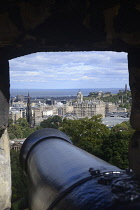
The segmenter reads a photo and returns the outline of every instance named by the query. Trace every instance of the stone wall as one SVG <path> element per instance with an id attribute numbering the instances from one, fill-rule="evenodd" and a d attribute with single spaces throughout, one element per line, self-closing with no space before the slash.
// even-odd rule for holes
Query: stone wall
<path id="1" fill-rule="evenodd" d="M 2 33 L 0 33 L 0 56 L 3 56 L 8 59 L 14 58 L 23 55 L 39 51 L 54 51 L 101 50 L 124 51 L 126 52 L 140 49 L 140 2 L 137 0 L 113 0 L 115 1 L 107 0 L 66 0 L 68 1 L 60 0 L 39 0 L 41 1 L 33 0 L 24 0 L 20 1 L 14 0 L 13 1 L 7 0 L 1 2 L 0 17 L 0 26 Z"/>
<path id="2" fill-rule="evenodd" d="M 11 206 L 11 178 L 10 161 L 10 156 L 9 149 L 10 151 L 9 140 L 7 130 L 2 130 L 0 133 L 1 136 L 0 141 L 0 208 L 1 210 L 10 208 Z"/>
<path id="3" fill-rule="evenodd" d="M 9 106 L 9 64 L 7 60 L 2 57 L 0 61 L 0 208 L 1 210 L 10 208 L 11 190 L 11 179 L 10 160 L 10 153 L 9 140 L 7 130 L 6 128 L 8 124 Z"/>

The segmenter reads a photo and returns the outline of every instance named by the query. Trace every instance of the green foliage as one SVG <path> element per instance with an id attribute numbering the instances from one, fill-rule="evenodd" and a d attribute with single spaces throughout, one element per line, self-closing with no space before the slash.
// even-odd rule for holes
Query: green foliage
<path id="1" fill-rule="evenodd" d="M 99 99 L 105 102 L 110 102 L 114 103 L 118 105 L 118 107 L 123 108 L 129 109 L 127 110 L 130 111 L 131 107 L 131 91 L 125 91 L 127 92 L 123 91 L 125 92 L 120 92 L 116 94 L 111 94 L 111 92 L 107 92 L 103 94 L 100 96 L 99 97 L 98 92 L 90 92 L 88 96 L 84 97 L 84 100 L 92 100 L 94 98 Z M 123 100 L 123 105 L 122 102 L 122 98 Z"/>
<path id="2" fill-rule="evenodd" d="M 26 138 L 30 135 L 36 130 L 34 129 L 29 127 L 25 127 L 27 128 L 22 129 L 23 138 Z"/>
<path id="3" fill-rule="evenodd" d="M 108 162 L 114 165 L 119 167 L 120 168 L 124 169 L 128 167 L 128 148 L 129 142 L 132 136 L 133 132 L 134 131 L 126 130 L 126 126 L 124 131 L 123 129 L 122 131 L 122 124 L 119 131 L 118 126 L 117 124 L 117 130 L 115 129 L 111 131 L 109 137 L 105 139 L 102 145 L 101 150 L 103 151 L 103 155 L 102 158 Z"/>
<path id="4" fill-rule="evenodd" d="M 28 200 L 27 196 L 23 198 L 20 198 L 22 199 L 15 201 L 17 202 L 13 202 L 11 206 L 11 210 L 26 210 L 24 209 L 28 210 L 28 206 L 29 206 L 28 202 L 27 198 Z"/>
<path id="5" fill-rule="evenodd" d="M 118 124 L 115 126 L 113 128 L 110 133 L 109 137 L 106 139 L 105 139 L 104 143 L 101 148 L 104 154 L 102 158 L 108 162 L 121 168 L 124 169 L 128 167 L 128 148 L 129 142 L 134 132 L 134 131 L 131 126 L 129 121 L 125 121 L 120 124 Z"/>
<path id="6" fill-rule="evenodd" d="M 57 129 L 61 124 L 62 122 L 62 118 L 61 117 L 56 115 L 57 116 L 49 117 L 48 119 L 41 122 L 40 125 L 42 128 L 53 128 Z"/>
<path id="7" fill-rule="evenodd" d="M 16 122 L 16 124 L 20 126 L 22 133 L 23 138 L 27 138 L 29 135 L 35 131 L 35 129 L 30 127 L 26 119 L 24 118 L 19 118 Z"/>
<path id="8" fill-rule="evenodd" d="M 34 128 L 30 128 L 28 123 L 26 119 L 24 118 L 19 118 L 16 122 L 16 124 L 9 124 L 8 131 L 10 140 L 11 139 L 15 139 L 15 138 L 19 139 L 28 137 L 29 135 L 35 131 L 35 129 Z"/>
<path id="9" fill-rule="evenodd" d="M 90 92 L 88 96 L 89 97 L 97 97 L 98 95 L 98 93 L 96 92 Z"/>
<path id="10" fill-rule="evenodd" d="M 15 123 L 21 127 L 28 127 L 29 125 L 26 119 L 24 118 L 20 118 L 16 121 L 17 122 Z"/>
<path id="11" fill-rule="evenodd" d="M 101 98 L 101 100 L 103 100 L 105 102 L 109 102 L 116 103 L 120 100 L 120 96 L 116 94 L 113 95 L 112 95 L 105 97 Z"/>
<path id="12" fill-rule="evenodd" d="M 22 131 L 20 126 L 15 124 L 11 124 L 8 128 L 9 138 L 12 139 L 19 138 L 23 138 Z"/>
<path id="13" fill-rule="evenodd" d="M 116 124 L 112 129 L 112 131 L 116 132 L 119 131 L 127 131 L 127 133 L 131 135 L 135 132 L 134 131 L 131 126 L 130 123 L 130 121 L 125 121 L 119 124 Z"/>
<path id="14" fill-rule="evenodd" d="M 8 121 L 8 126 L 12 125 L 13 123 L 13 119 L 9 118 Z"/>
<path id="15" fill-rule="evenodd" d="M 99 157 L 103 159 L 111 164 L 118 166 L 120 168 L 124 169 L 128 167 L 128 145 L 134 131 L 131 127 L 129 122 L 124 122 L 120 124 L 115 126 L 112 130 L 109 130 L 101 121 L 101 116 L 97 115 L 99 116 L 94 116 L 90 119 L 84 118 L 85 119 L 73 120 L 64 119 L 61 127 L 61 131 L 62 131 L 68 135 L 69 135 L 74 144 L 75 145 L 85 150 L 90 153 Z"/>
<path id="16" fill-rule="evenodd" d="M 120 93 L 110 95 L 105 97 L 101 97 L 101 101 L 102 100 L 105 102 L 110 102 L 114 103 L 119 104 L 119 107 L 128 109 L 129 111 L 131 107 L 130 98 L 131 100 L 131 91 L 126 91 L 128 92 L 118 92 Z M 123 98 L 123 104 L 120 102 L 120 100 L 121 102 Z"/>
<path id="17" fill-rule="evenodd" d="M 82 119 L 70 120 L 64 119 L 63 122 L 61 129 L 61 131 L 62 131 L 71 137 L 72 140 L 75 145 L 85 150 L 90 153 L 91 153 L 100 157 L 102 152 L 100 149 L 100 145 L 101 146 L 104 139 L 104 138 L 108 137 L 110 132 L 108 128 L 103 124 L 102 123 L 101 119 L 101 115 L 97 115 L 95 116 L 94 116 L 90 119 L 86 118 Z"/>
<path id="18" fill-rule="evenodd" d="M 25 206 L 25 203 L 27 206 L 27 183 L 26 178 L 21 169 L 19 161 L 19 152 L 17 152 L 13 150 L 11 150 L 11 167 L 12 183 L 12 209 L 23 209 L 21 206 Z M 15 202 L 18 201 L 17 203 Z M 20 208 L 19 207 L 20 205 Z"/>

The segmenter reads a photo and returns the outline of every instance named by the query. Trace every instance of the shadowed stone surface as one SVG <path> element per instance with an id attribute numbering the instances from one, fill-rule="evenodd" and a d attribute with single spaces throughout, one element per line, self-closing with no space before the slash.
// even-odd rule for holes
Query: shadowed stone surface
<path id="1" fill-rule="evenodd" d="M 135 130 L 140 131 L 140 53 L 130 53 L 128 54 L 128 58 L 129 76 L 129 82 L 131 90 L 132 98 L 132 105 L 130 121 L 132 126 Z"/>
<path id="2" fill-rule="evenodd" d="M 136 131 L 133 136 L 130 142 L 129 147 L 129 162 L 130 168 L 132 168 L 135 172 L 138 178 L 140 179 L 140 131 Z"/>
<path id="3" fill-rule="evenodd" d="M 3 58 L 1 58 L 0 63 L 0 130 L 6 128 L 8 124 L 9 108 L 9 96 L 10 98 L 9 89 L 10 86 L 9 81 L 9 62 Z"/>
<path id="4" fill-rule="evenodd" d="M 98 1 L 99 0 L 66 0 L 68 1 L 60 0 L 24 0 L 20 1 L 14 0 L 2 0 L 0 12 L 0 26 L 2 33 L 0 35 L 0 54 L 3 55 L 9 59 L 30 53 L 41 51 L 48 51 L 93 50 L 104 50 L 123 51 L 127 52 L 137 50 L 139 51 L 140 45 L 140 4 L 138 0 L 129 1 L 123 0 L 106 1 L 102 0 Z"/>

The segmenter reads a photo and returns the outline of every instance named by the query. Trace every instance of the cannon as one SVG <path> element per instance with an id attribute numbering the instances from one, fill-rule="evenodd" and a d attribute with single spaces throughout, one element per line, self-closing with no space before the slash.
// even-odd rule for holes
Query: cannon
<path id="1" fill-rule="evenodd" d="M 50 128 L 40 129 L 29 136 L 25 141 L 22 146 L 20 154 L 20 162 L 24 172 L 27 176 L 28 184 L 29 202 L 31 210 L 88 210 L 101 209 L 99 210 L 108 209 L 140 209 L 140 188 L 139 183 L 135 178 L 133 172 L 130 170 L 122 170 L 100 159 L 73 145 L 69 137 L 59 130 Z"/>

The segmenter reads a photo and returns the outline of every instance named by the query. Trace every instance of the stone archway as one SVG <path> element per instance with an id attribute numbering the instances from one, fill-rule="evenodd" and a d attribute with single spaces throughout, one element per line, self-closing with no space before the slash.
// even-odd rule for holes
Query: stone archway
<path id="1" fill-rule="evenodd" d="M 140 107 L 139 102 L 140 98 L 139 94 L 140 84 L 139 86 L 140 75 L 139 71 L 140 65 L 139 57 L 140 49 L 140 4 L 138 0 L 129 1 L 125 0 L 105 1 L 93 0 L 70 0 L 66 1 L 62 0 L 56 1 L 58 0 L 49 1 L 51 0 L 25 0 L 21 1 L 13 0 L 4 0 L 1 2 L 0 17 L 0 27 L 1 31 L 0 36 L 0 100 L 0 128 L 1 132 L 0 147 L 0 182 L 4 184 L 0 191 L 0 209 L 10 208 L 10 192 L 8 192 L 10 187 L 10 164 L 8 142 L 8 138 L 6 132 L 6 128 L 8 123 L 9 81 L 9 67 L 8 60 L 14 58 L 31 53 L 43 51 L 49 52 L 54 51 L 87 51 L 91 50 L 108 51 L 121 51 L 128 52 L 128 61 L 130 76 L 130 85 L 132 93 L 132 106 L 131 123 L 134 129 L 138 132 L 140 131 L 140 126 L 139 122 L 140 118 Z M 137 167 L 134 167 L 136 159 L 140 158 L 133 155 L 131 155 L 132 159 L 132 167 L 137 171 Z M 132 149 L 135 152 L 136 147 Z"/>

